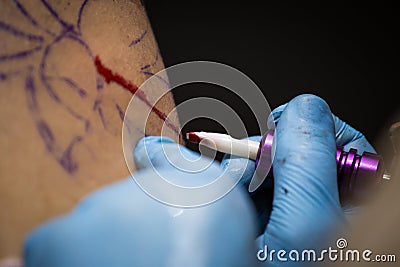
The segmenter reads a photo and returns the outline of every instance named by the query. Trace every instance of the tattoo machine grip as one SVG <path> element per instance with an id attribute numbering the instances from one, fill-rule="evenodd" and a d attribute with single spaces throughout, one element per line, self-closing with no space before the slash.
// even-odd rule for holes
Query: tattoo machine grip
<path id="1" fill-rule="evenodd" d="M 380 185 L 384 176 L 384 163 L 382 157 L 376 154 L 367 152 L 363 152 L 362 155 L 357 154 L 357 150 L 352 148 L 345 152 L 343 148 L 338 146 L 336 152 L 337 173 L 339 194 L 341 201 L 365 199 L 368 196 L 372 189 Z M 272 161 L 273 160 L 272 155 L 274 131 L 270 130 L 262 137 L 258 151 L 256 162 L 256 169 L 257 175 L 261 175 L 268 178 L 273 178 Z"/>

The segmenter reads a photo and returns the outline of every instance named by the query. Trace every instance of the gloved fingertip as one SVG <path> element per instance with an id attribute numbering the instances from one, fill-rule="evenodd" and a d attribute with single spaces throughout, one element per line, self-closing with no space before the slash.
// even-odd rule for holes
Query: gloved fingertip
<path id="1" fill-rule="evenodd" d="M 294 115 L 300 120 L 315 124 L 319 124 L 321 122 L 328 122 L 333 125 L 333 121 L 331 113 L 330 108 L 326 101 L 320 97 L 312 94 L 303 94 L 294 98 L 288 103 L 287 108 L 292 111 L 294 111 Z M 299 121 L 300 123 L 303 121 Z"/>

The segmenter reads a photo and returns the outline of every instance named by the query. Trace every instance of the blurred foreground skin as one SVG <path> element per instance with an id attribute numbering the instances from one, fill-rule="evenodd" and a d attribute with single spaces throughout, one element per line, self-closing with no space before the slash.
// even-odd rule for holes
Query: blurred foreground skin
<path id="1" fill-rule="evenodd" d="M 135 86 L 139 86 L 154 73 L 164 68 L 145 10 L 140 1 L 106 1 L 2 1 L 0 11 L 0 120 L 2 126 L 0 130 L 0 238 L 0 259 L 8 257 L 20 257 L 24 236 L 37 226 L 49 219 L 71 210 L 80 199 L 96 188 L 125 177 L 129 174 L 122 154 L 121 133 L 123 113 L 133 94 L 114 83 L 107 84 L 104 78 L 97 71 L 94 60 L 97 55 L 105 66 L 124 77 Z M 159 135 L 163 121 L 153 114 L 148 120 L 146 132 L 151 135 Z M 156 105 L 161 110 L 167 114 L 174 106 L 173 97 L 169 94 Z M 134 142 L 144 135 L 143 130 L 133 129 Z M 146 120 L 140 113 L 144 103 L 137 102 L 138 120 Z M 172 120 L 178 126 L 177 116 L 172 116 Z M 163 87 L 153 89 L 159 92 L 167 89 Z M 173 137 L 172 132 L 167 130 L 166 134 Z M 148 93 L 148 97 L 153 101 L 152 94 Z"/>

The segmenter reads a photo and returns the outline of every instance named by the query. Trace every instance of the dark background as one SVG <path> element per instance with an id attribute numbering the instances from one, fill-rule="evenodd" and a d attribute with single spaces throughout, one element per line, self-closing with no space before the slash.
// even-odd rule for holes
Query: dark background
<path id="1" fill-rule="evenodd" d="M 302 8 L 272 5 L 259 1 L 224 4 L 204 1 L 164 1 L 146 0 L 144 2 L 166 67 L 183 62 L 197 60 L 208 60 L 227 64 L 244 72 L 262 89 L 272 109 L 303 93 L 313 93 L 325 99 L 335 114 L 365 134 L 374 145 L 378 138 L 386 137 L 386 132 L 391 123 L 400 117 L 394 115 L 399 111 L 397 97 L 399 62 L 398 48 L 397 9 L 393 8 L 366 7 L 348 8 Z M 179 88 L 173 92 L 177 104 L 197 96 L 212 96 L 223 100 L 236 108 L 247 121 L 250 134 L 257 134 L 252 121 L 251 112 L 245 107 L 240 107 L 240 99 L 236 99 L 223 90 L 215 90 L 215 86 L 200 84 L 195 84 L 187 88 Z M 218 124 L 198 120 L 184 127 L 191 130 L 222 130 Z"/>

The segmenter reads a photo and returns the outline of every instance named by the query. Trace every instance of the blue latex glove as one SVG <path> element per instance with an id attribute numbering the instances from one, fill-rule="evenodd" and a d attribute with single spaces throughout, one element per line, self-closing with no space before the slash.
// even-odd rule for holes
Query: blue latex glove
<path id="1" fill-rule="evenodd" d="M 27 239 L 25 247 L 25 267 L 113 266 L 117 267 L 130 266 L 219 266 L 253 266 L 257 263 L 254 256 L 256 232 L 254 210 L 246 192 L 239 187 L 235 188 L 224 197 L 209 205 L 196 208 L 178 208 L 165 205 L 147 195 L 138 186 L 131 177 L 99 190 L 86 198 L 69 214 L 51 221 L 35 230 Z M 186 186 L 207 184 L 222 171 L 221 167 L 215 161 L 206 169 L 197 173 L 186 172 L 173 167 L 165 157 L 164 151 L 171 157 L 172 162 L 178 162 L 185 167 L 178 149 L 180 148 L 186 158 L 197 159 L 199 155 L 178 145 L 168 138 L 148 137 L 138 143 L 134 156 L 139 171 L 133 175 L 146 179 L 155 179 L 159 173 L 168 181 L 185 184 Z M 187 168 L 193 168 L 203 164 L 204 160 L 188 163 Z"/>
<path id="2" fill-rule="evenodd" d="M 342 208 L 339 201 L 337 179 L 335 153 L 337 145 L 356 148 L 360 154 L 364 151 L 374 152 L 373 148 L 362 134 L 332 114 L 326 102 L 317 96 L 311 95 L 301 95 L 274 110 L 268 120 L 268 128 L 275 128 L 275 157 L 273 163 L 274 180 L 266 180 L 260 188 L 254 192 L 251 196 L 258 212 L 259 230 L 260 235 L 257 240 L 257 244 L 261 258 L 265 257 L 265 244 L 269 251 L 282 249 L 288 252 L 296 248 L 300 253 L 303 249 L 336 247 L 335 242 L 340 230 L 347 226 L 345 212 L 349 207 Z M 241 182 L 247 189 L 254 172 L 255 163 L 242 158 L 226 157 L 221 163 L 233 177 L 240 175 Z M 275 254 L 272 262 L 267 258 L 264 264 L 269 265 L 280 265 L 284 262 L 278 260 Z M 291 261 L 287 253 L 284 257 Z M 250 139 L 260 140 L 259 136 Z"/>

